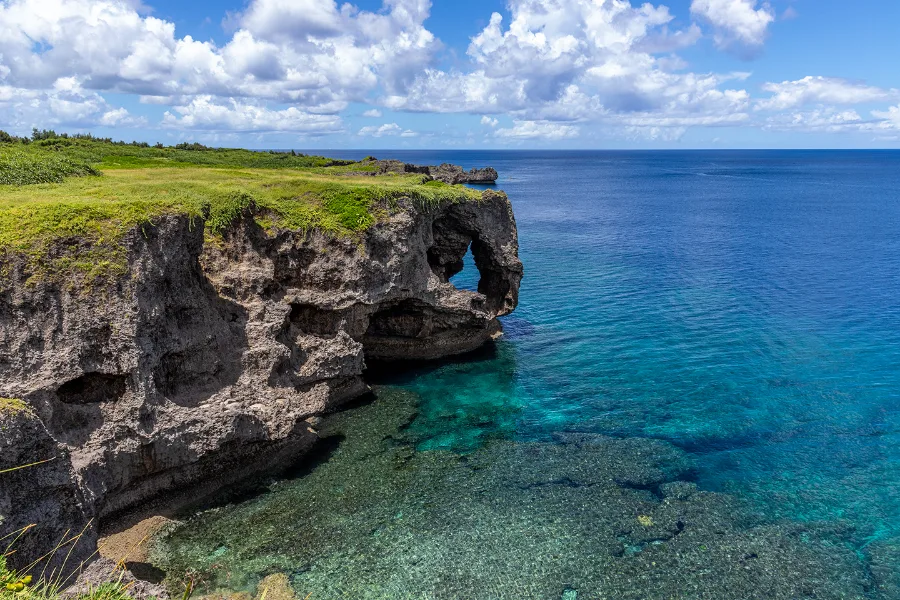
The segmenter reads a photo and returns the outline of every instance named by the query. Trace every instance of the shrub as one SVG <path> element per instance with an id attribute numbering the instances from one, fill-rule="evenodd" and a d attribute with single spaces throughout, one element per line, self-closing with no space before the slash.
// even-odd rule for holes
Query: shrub
<path id="1" fill-rule="evenodd" d="M 0 155 L 0 185 L 13 185 L 17 186 L 44 183 L 61 183 L 66 177 L 77 176 L 100 175 L 99 171 L 86 163 L 75 161 L 65 156 L 53 154 L 40 155 L 22 152 L 13 152 Z"/>
<path id="2" fill-rule="evenodd" d="M 52 139 L 59 138 L 68 138 L 68 134 L 58 134 L 53 130 L 38 130 L 37 128 L 33 128 L 31 137 L 32 141 L 36 141 Z"/>
<path id="3" fill-rule="evenodd" d="M 211 150 L 211 148 L 202 144 L 196 142 L 192 143 L 183 142 L 176 145 L 175 148 L 179 150 L 198 151 L 202 151 Z"/>

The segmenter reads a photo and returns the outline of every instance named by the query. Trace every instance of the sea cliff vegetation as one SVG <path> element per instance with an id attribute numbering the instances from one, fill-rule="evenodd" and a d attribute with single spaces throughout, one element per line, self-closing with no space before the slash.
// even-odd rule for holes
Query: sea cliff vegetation
<path id="1" fill-rule="evenodd" d="M 23 401 L 18 399 L 0 397 L 0 413 L 6 412 L 7 413 L 21 412 L 29 409 Z"/>
<path id="2" fill-rule="evenodd" d="M 403 198 L 425 206 L 442 202 L 476 201 L 481 194 L 462 186 L 447 185 L 424 175 L 382 171 L 371 157 L 358 162 L 286 152 L 258 152 L 246 150 L 210 148 L 196 143 L 171 146 L 116 142 L 87 135 L 72 136 L 35 130 L 31 138 L 19 138 L 0 132 L 0 264 L 12 256 L 24 256 L 34 273 L 42 275 L 80 271 L 89 275 L 124 271 L 126 258 L 122 240 L 128 232 L 166 215 L 177 214 L 204 221 L 208 235 L 219 235 L 238 215 L 248 212 L 270 233 L 285 229 L 306 231 L 315 229 L 340 236 L 355 236 L 389 214 L 396 202 Z"/>

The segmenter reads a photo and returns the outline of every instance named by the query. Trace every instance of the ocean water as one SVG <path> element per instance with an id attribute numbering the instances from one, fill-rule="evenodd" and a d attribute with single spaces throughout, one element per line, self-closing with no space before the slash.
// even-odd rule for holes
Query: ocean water
<path id="1" fill-rule="evenodd" d="M 191 568 L 204 572 L 211 589 L 253 590 L 265 575 L 285 571 L 297 592 L 315 598 L 900 598 L 900 152 L 784 151 L 610 152 L 391 152 L 408 162 L 495 166 L 515 209 L 525 270 L 519 309 L 504 320 L 505 338 L 475 355 L 377 381 L 377 401 L 338 418 L 332 451 L 297 477 L 281 482 L 259 496 L 192 517 L 158 545 L 159 561 L 172 572 Z M 478 272 L 471 261 L 453 282 L 462 288 L 477 285 Z M 666 492 L 675 480 L 704 491 L 690 496 Z M 742 549 L 741 569 L 715 535 Z M 371 152 L 331 152 L 356 158 Z M 757 569 L 745 560 L 770 561 Z"/>

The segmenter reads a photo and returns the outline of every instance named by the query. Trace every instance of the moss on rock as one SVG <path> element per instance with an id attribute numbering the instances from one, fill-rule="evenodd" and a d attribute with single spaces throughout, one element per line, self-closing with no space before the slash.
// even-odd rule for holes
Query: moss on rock
<path id="1" fill-rule="evenodd" d="M 28 411 L 30 410 L 27 404 L 26 404 L 21 400 L 17 399 L 0 397 L 0 414 L 5 413 L 16 413 Z"/>

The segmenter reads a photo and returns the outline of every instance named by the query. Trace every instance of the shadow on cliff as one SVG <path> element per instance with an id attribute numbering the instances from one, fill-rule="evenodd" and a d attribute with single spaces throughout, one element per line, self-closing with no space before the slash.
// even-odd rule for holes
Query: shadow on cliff
<path id="1" fill-rule="evenodd" d="M 139 269 L 154 272 L 158 276 L 145 278 L 137 292 L 138 314 L 149 316 L 137 324 L 137 335 L 145 348 L 166 348 L 165 354 L 150 357 L 154 364 L 148 365 L 157 392 L 172 402 L 185 407 L 195 407 L 222 389 L 235 383 L 242 372 L 242 357 L 249 347 L 246 330 L 249 315 L 244 307 L 220 295 L 204 273 L 199 260 L 203 246 L 202 230 L 191 231 L 189 223 L 183 219 L 173 218 L 171 223 L 152 229 L 143 241 L 147 248 L 138 248 L 134 255 L 146 262 Z"/>
<path id="2" fill-rule="evenodd" d="M 367 383 L 374 385 L 402 385 L 412 383 L 421 377 L 426 376 L 448 365 L 464 365 L 496 360 L 501 357 L 496 343 L 491 341 L 477 349 L 467 353 L 443 359 L 433 360 L 408 360 L 403 362 L 368 359 L 364 377 Z"/>
<path id="3" fill-rule="evenodd" d="M 188 518 L 201 511 L 246 502 L 270 493 L 272 484 L 302 478 L 307 476 L 323 465 L 329 462 L 345 440 L 344 435 L 334 434 L 321 439 L 301 458 L 284 470 L 270 473 L 264 476 L 245 480 L 238 484 L 221 489 L 211 494 L 179 507 L 169 515 L 175 518 Z M 374 400 L 374 396 L 366 395 L 364 400 L 358 400 L 356 406 L 361 406 Z"/>

